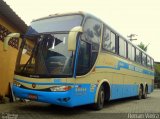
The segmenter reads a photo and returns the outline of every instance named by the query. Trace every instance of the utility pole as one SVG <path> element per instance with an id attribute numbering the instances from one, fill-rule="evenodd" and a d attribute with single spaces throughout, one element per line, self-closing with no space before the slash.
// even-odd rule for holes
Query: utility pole
<path id="1" fill-rule="evenodd" d="M 138 39 L 134 39 L 132 38 L 139 35 L 133 34 L 129 34 L 131 35 L 127 36 L 127 38 L 128 36 L 130 41 L 136 40 Z"/>

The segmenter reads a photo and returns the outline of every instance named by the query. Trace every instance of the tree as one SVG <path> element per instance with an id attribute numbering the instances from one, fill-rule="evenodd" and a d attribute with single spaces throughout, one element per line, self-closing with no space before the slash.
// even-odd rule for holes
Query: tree
<path id="1" fill-rule="evenodd" d="M 156 62 L 154 63 L 155 73 L 155 81 L 154 81 L 158 89 L 159 87 L 160 89 L 160 62 Z"/>
<path id="2" fill-rule="evenodd" d="M 159 63 L 155 63 L 154 65 L 155 71 L 155 76 L 156 76 L 160 77 L 160 64 Z"/>
<path id="3" fill-rule="evenodd" d="M 137 45 L 138 47 L 142 49 L 142 50 L 146 52 L 148 48 L 149 43 L 148 45 L 146 45 L 141 42 L 141 43 Z"/>

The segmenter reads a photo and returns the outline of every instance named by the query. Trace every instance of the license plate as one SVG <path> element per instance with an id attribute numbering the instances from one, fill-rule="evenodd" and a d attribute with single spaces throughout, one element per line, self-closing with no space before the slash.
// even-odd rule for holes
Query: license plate
<path id="1" fill-rule="evenodd" d="M 29 93 L 28 98 L 32 100 L 37 100 L 38 98 L 38 96 L 34 94 L 30 94 Z"/>

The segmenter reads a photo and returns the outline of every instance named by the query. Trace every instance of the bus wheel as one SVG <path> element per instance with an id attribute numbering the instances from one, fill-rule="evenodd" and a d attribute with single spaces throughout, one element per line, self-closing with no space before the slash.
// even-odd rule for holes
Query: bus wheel
<path id="1" fill-rule="evenodd" d="M 142 98 L 144 99 L 148 98 L 147 97 L 148 90 L 146 86 L 143 96 L 142 94 Z"/>
<path id="2" fill-rule="evenodd" d="M 99 110 L 101 110 L 103 108 L 104 104 L 105 97 L 105 93 L 103 85 L 102 85 L 99 90 L 98 95 L 97 103 L 94 104 L 94 109 Z"/>
<path id="3" fill-rule="evenodd" d="M 139 100 L 142 99 L 143 91 L 142 86 L 140 86 L 139 91 L 139 93 L 137 97 Z"/>

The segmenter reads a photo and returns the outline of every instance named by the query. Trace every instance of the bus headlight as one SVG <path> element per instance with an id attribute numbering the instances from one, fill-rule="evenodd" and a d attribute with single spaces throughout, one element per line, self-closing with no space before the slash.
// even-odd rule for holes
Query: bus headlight
<path id="1" fill-rule="evenodd" d="M 16 87 L 20 87 L 22 85 L 20 83 L 15 80 L 14 79 L 13 85 L 18 86 Z"/>
<path id="2" fill-rule="evenodd" d="M 54 87 L 50 87 L 50 90 L 54 92 L 62 92 L 70 90 L 72 87 L 70 86 L 52 86 Z"/>

